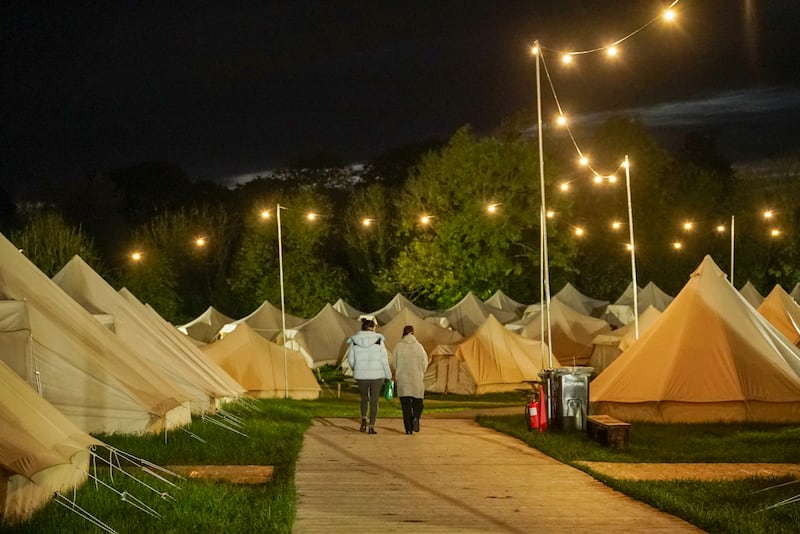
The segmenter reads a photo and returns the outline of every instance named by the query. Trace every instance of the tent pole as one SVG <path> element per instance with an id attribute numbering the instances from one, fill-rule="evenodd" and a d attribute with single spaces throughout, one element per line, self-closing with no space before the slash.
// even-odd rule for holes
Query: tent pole
<path id="1" fill-rule="evenodd" d="M 631 270 L 633 290 L 634 323 L 635 339 L 639 340 L 638 294 L 638 290 L 636 270 L 634 234 L 632 206 L 632 200 L 630 178 L 630 167 L 628 155 L 626 155 L 624 162 L 626 177 L 627 205 L 628 209 L 628 220 L 630 244 Z"/>

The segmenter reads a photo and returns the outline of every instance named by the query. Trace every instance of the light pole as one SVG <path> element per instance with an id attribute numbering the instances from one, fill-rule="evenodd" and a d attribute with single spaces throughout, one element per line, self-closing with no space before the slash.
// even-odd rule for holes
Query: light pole
<path id="1" fill-rule="evenodd" d="M 279 265 L 280 281 L 281 307 L 282 333 L 283 342 L 282 345 L 283 349 L 284 367 L 285 396 L 288 400 L 288 364 L 286 348 L 287 341 L 286 336 L 285 303 L 284 277 L 283 266 L 282 232 L 281 227 L 281 209 L 285 209 L 278 202 L 276 205 L 276 212 L 278 236 Z"/>
<path id="2" fill-rule="evenodd" d="M 633 288 L 634 331 L 636 340 L 639 339 L 638 298 L 638 289 L 636 272 L 635 251 L 632 204 L 632 200 L 630 180 L 630 165 L 628 155 L 626 155 L 624 162 L 626 181 L 628 216 L 629 235 L 630 243 L 631 269 Z"/>
<path id="3" fill-rule="evenodd" d="M 536 59 L 536 82 L 537 104 L 537 129 L 539 161 L 540 189 L 540 284 L 544 308 L 544 312 L 541 316 L 541 337 L 547 348 L 548 367 L 552 369 L 553 365 L 553 358 L 551 346 L 550 296 L 547 239 L 545 182 L 544 171 L 542 114 L 540 65 L 541 57 L 541 48 L 537 39 L 534 43 L 533 53 Z"/>

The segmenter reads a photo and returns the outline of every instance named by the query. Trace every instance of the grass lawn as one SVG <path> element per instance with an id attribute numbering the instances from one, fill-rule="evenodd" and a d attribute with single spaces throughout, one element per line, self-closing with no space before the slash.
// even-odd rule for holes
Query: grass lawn
<path id="1" fill-rule="evenodd" d="M 625 451 L 614 451 L 589 440 L 584 433 L 528 432 L 522 415 L 516 416 L 479 416 L 480 424 L 516 437 L 554 458 L 582 469 L 575 461 L 692 463 L 696 462 L 771 463 L 800 463 L 800 427 L 783 425 L 755 424 L 661 424 L 635 423 L 631 428 L 630 448 Z M 800 528 L 800 502 L 765 511 L 770 506 L 800 493 L 800 483 L 793 483 L 780 487 L 772 487 L 791 481 L 787 479 L 750 479 L 708 482 L 688 481 L 633 481 L 619 480 L 584 469 L 609 486 L 657 508 L 685 519 L 710 532 L 735 533 L 762 533 L 797 532 Z"/>
<path id="2" fill-rule="evenodd" d="M 139 437 L 116 435 L 100 436 L 106 443 L 160 465 L 275 465 L 274 480 L 266 485 L 244 485 L 187 479 L 180 481 L 178 490 L 140 472 L 134 473 L 159 492 L 167 491 L 176 501 L 166 500 L 140 486 L 120 481 L 119 472 L 115 477 L 115 487 L 136 496 L 159 513 L 161 518 L 153 518 L 121 501 L 120 496 L 87 483 L 75 496 L 78 504 L 121 533 L 130 532 L 182 533 L 187 532 L 290 532 L 296 508 L 294 473 L 304 434 L 314 417 L 359 417 L 358 395 L 348 383 L 337 384 L 325 381 L 322 398 L 316 401 L 264 400 L 233 404 L 229 410 L 244 419 L 246 438 L 204 421 L 196 421 L 186 430 L 170 432 L 164 444 L 164 435 Z M 425 402 L 427 413 L 508 406 L 520 406 L 519 416 L 479 416 L 480 424 L 511 435 L 569 465 L 579 460 L 621 462 L 765 462 L 800 463 L 800 428 L 781 425 L 673 425 L 633 424 L 630 449 L 616 452 L 590 441 L 581 433 L 529 433 L 524 422 L 520 393 L 484 396 L 428 395 Z M 800 521 L 800 503 L 763 511 L 768 506 L 800 493 L 800 484 L 765 490 L 786 480 L 749 479 L 730 482 L 705 482 L 683 481 L 637 482 L 619 480 L 589 472 L 609 486 L 691 522 L 712 533 L 797 532 Z M 0 527 L 0 532 L 27 533 L 83 533 L 101 530 L 53 502 L 23 525 Z M 399 400 L 381 401 L 379 417 L 401 416 Z M 108 481 L 108 475 L 101 469 L 102 479 Z"/>
<path id="3" fill-rule="evenodd" d="M 160 514 L 160 518 L 152 517 L 123 502 L 119 495 L 90 483 L 83 486 L 75 496 L 77 504 L 120 533 L 137 532 L 179 533 L 196 532 L 250 533 L 255 532 L 290 532 L 295 512 L 294 472 L 304 433 L 315 417 L 359 417 L 358 395 L 348 384 L 337 399 L 337 387 L 325 387 L 322 398 L 314 401 L 262 400 L 231 405 L 226 408 L 244 419 L 244 437 L 207 422 L 195 421 L 188 429 L 169 432 L 166 444 L 163 434 L 152 436 L 102 435 L 98 437 L 110 445 L 159 465 L 267 465 L 275 467 L 273 481 L 264 485 L 241 485 L 192 479 L 180 480 L 178 490 L 138 471 L 130 471 L 158 491 L 153 492 L 137 484 L 125 482 L 117 472 L 114 485 L 120 492 L 128 491 Z M 14 526 L 0 526 L 2 533 L 83 533 L 101 531 L 62 506 L 52 502 L 28 522 Z M 426 411 L 430 413 L 520 404 L 519 394 L 475 397 L 449 395 L 442 397 L 434 395 L 426 400 Z M 399 399 L 387 402 L 381 398 L 379 417 L 401 416 Z M 100 468 L 99 473 L 102 480 L 110 482 L 107 470 Z M 175 500 L 162 499 L 159 492 L 168 492 Z"/>

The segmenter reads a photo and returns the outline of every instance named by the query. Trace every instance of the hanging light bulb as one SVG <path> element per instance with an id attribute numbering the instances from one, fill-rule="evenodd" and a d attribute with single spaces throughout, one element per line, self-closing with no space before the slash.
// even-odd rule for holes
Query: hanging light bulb
<path id="1" fill-rule="evenodd" d="M 536 56 L 537 55 L 539 54 L 539 46 L 537 45 L 532 45 L 530 50 L 532 55 Z"/>
<path id="2" fill-rule="evenodd" d="M 671 9 L 667 9 L 663 14 L 663 18 L 668 22 L 672 22 L 676 19 L 676 15 L 675 11 Z"/>
<path id="3" fill-rule="evenodd" d="M 678 250 L 682 249 L 682 243 L 678 241 L 674 242 L 672 244 L 673 249 Z"/>
<path id="4" fill-rule="evenodd" d="M 572 55 L 573 54 L 568 53 L 564 53 L 566 54 L 563 54 L 561 59 L 563 64 L 571 64 L 573 60 Z"/>
<path id="5" fill-rule="evenodd" d="M 622 223 L 619 221 L 616 220 L 611 223 L 611 228 L 614 230 L 618 230 L 622 228 Z"/>
<path id="6" fill-rule="evenodd" d="M 577 237 L 581 237 L 585 235 L 585 231 L 584 228 L 580 227 L 575 227 L 574 232 Z"/>
<path id="7" fill-rule="evenodd" d="M 562 182 L 559 187 L 559 189 L 563 192 L 568 192 L 570 189 L 570 183 L 568 182 Z"/>
<path id="8" fill-rule="evenodd" d="M 556 121 L 557 125 L 562 126 L 566 126 L 568 121 L 567 120 L 566 116 L 562 114 L 561 114 L 557 117 Z"/>
<path id="9" fill-rule="evenodd" d="M 265 220 L 270 218 L 271 217 L 271 213 L 270 210 L 265 210 L 267 209 L 260 211 L 260 217 Z"/>
<path id="10" fill-rule="evenodd" d="M 587 166 L 589 163 L 589 158 L 585 156 L 581 156 L 578 162 L 581 166 Z"/>
<path id="11" fill-rule="evenodd" d="M 608 47 L 607 46 L 606 52 L 607 56 L 612 57 L 612 58 L 617 56 L 619 51 L 617 47 L 613 45 Z"/>

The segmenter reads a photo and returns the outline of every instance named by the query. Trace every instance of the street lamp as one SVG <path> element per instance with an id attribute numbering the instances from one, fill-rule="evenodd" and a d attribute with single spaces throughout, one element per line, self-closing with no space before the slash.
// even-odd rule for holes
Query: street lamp
<path id="1" fill-rule="evenodd" d="M 282 234 L 281 223 L 281 210 L 285 208 L 278 203 L 276 206 L 276 211 L 279 259 L 280 288 L 281 300 L 281 311 L 283 347 L 284 367 L 285 398 L 288 398 L 288 362 L 286 348 L 287 341 L 286 336 L 285 298 L 283 260 Z"/>

